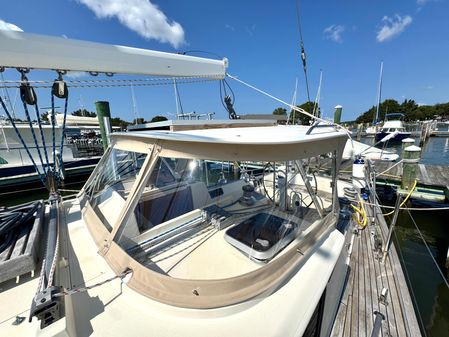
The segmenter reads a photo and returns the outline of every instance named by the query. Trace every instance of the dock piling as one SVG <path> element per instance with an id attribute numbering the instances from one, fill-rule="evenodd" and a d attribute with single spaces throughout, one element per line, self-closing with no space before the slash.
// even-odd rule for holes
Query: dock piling
<path id="1" fill-rule="evenodd" d="M 360 142 L 362 133 L 363 127 L 363 123 L 359 124 L 357 126 L 357 133 L 356 138 L 358 142 L 359 140 Z"/>
<path id="2" fill-rule="evenodd" d="M 411 188 L 416 178 L 418 167 L 419 159 L 420 161 L 421 148 L 414 145 L 412 145 L 404 148 L 402 153 L 403 167 L 401 186 L 401 188 L 407 190 Z"/>
<path id="3" fill-rule="evenodd" d="M 103 148 L 106 150 L 109 144 L 108 139 L 108 133 L 110 133 L 110 130 L 106 130 L 105 119 L 106 118 L 110 119 L 111 115 L 110 116 L 110 111 L 109 102 L 105 101 L 97 101 L 95 103 L 97 114 L 98 121 L 99 121 L 101 137 L 102 138 Z"/>

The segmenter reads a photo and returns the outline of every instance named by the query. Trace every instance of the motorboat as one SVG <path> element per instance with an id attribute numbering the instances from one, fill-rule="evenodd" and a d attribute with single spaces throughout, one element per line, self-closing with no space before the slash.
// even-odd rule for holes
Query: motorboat
<path id="1" fill-rule="evenodd" d="M 396 133 L 394 134 L 396 135 L 389 140 L 391 142 L 400 142 L 404 139 L 410 137 L 411 133 L 407 131 L 403 124 L 402 119 L 404 115 L 400 113 L 385 114 L 385 120 L 379 132 L 376 133 L 376 141 L 379 141 L 390 134 Z"/>
<path id="2" fill-rule="evenodd" d="M 45 124 L 40 127 L 36 124 L 31 127 L 27 123 L 16 124 L 16 129 L 6 121 L 0 122 L 0 186 L 9 190 L 13 188 L 17 190 L 40 184 L 39 177 L 32 162 L 27 154 L 27 150 L 18 137 L 17 131 L 34 159 L 39 157 L 36 142 L 42 153 L 45 145 L 45 152 L 53 154 L 52 134 L 54 128 L 55 136 L 55 142 L 57 154 L 48 156 L 49 163 L 53 165 L 54 158 L 59 169 L 68 180 L 75 180 L 83 176 L 87 177 L 98 162 L 103 152 L 103 147 L 99 135 L 99 124 L 96 118 L 72 116 L 68 116 L 64 133 L 64 147 L 61 158 L 60 148 L 62 133 L 63 118 L 62 114 L 55 114 L 55 126 Z M 41 171 L 43 165 L 38 160 L 36 164 Z M 42 134 L 47 143 L 42 143 Z"/>

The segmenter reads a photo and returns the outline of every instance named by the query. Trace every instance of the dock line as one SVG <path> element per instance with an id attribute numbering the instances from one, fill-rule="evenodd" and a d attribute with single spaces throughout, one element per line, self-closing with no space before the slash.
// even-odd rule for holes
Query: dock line
<path id="1" fill-rule="evenodd" d="M 415 179 L 414 183 L 408 194 L 401 204 L 400 204 L 399 208 L 401 208 L 407 201 L 408 200 L 412 193 L 415 189 L 417 184 L 417 180 Z M 385 214 L 382 215 L 387 216 L 388 216 L 394 213 L 394 210 Z"/>

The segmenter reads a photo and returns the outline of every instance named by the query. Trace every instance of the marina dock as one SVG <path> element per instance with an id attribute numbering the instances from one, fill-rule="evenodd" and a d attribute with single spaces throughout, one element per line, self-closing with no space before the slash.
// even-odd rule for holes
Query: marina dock
<path id="1" fill-rule="evenodd" d="M 449 198 L 449 167 L 442 165 L 431 165 L 418 163 L 415 172 L 415 178 L 417 181 L 417 187 L 411 196 L 418 199 L 423 199 L 442 202 Z M 402 179 L 403 163 L 391 162 L 375 161 L 374 166 L 377 174 L 379 175 L 377 179 L 377 186 L 382 185 L 390 185 L 400 187 Z M 351 180 L 352 165 L 352 161 L 348 161 L 342 164 L 342 168 L 340 172 L 341 178 L 347 180 Z"/>
<path id="2" fill-rule="evenodd" d="M 379 206 L 377 206 L 367 209 L 369 219 L 377 219 L 369 222 L 365 229 L 356 231 L 350 248 L 351 254 L 347 283 L 336 318 L 336 323 L 332 332 L 332 337 L 349 336 L 353 337 L 360 336 L 421 336 L 417 319 L 414 311 L 405 276 L 402 269 L 396 249 L 392 243 L 384 263 L 382 261 L 382 243 L 386 242 L 388 234 L 388 228 Z"/>

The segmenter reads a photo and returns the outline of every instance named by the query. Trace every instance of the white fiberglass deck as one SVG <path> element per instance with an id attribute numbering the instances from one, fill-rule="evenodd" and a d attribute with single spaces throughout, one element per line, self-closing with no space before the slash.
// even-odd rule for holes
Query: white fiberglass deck
<path id="1" fill-rule="evenodd" d="M 321 295 L 321 290 L 316 287 L 311 288 L 305 284 L 316 284 L 316 274 L 325 279 L 333 272 L 328 260 L 337 258 L 343 244 L 343 239 L 338 231 L 333 231 L 321 239 L 319 244 L 312 252 L 307 261 L 292 279 L 276 291 L 276 296 L 262 295 L 249 301 L 239 304 L 212 310 L 185 309 L 162 304 L 145 297 L 130 289 L 117 279 L 95 288 L 66 297 L 67 309 L 65 318 L 61 319 L 43 331 L 38 331 L 38 322 L 34 318 L 32 325 L 25 321 L 18 325 L 13 325 L 16 315 L 28 317 L 31 300 L 37 287 L 38 278 L 23 280 L 17 287 L 11 281 L 11 287 L 2 284 L 3 290 L 0 294 L 0 302 L 10 304 L 0 306 L 0 336 L 54 336 L 140 336 L 145 335 L 166 336 L 275 336 L 293 330 L 303 331 L 310 317 L 304 316 L 306 307 L 297 304 L 315 302 Z M 64 240 L 61 244 L 67 249 L 69 257 L 68 264 L 61 270 L 75 287 L 98 283 L 115 275 L 102 257 L 97 254 L 97 248 L 81 218 L 79 206 L 75 200 L 64 204 L 63 228 L 70 221 L 69 236 L 70 240 Z M 276 307 L 276 318 L 271 314 Z"/>

